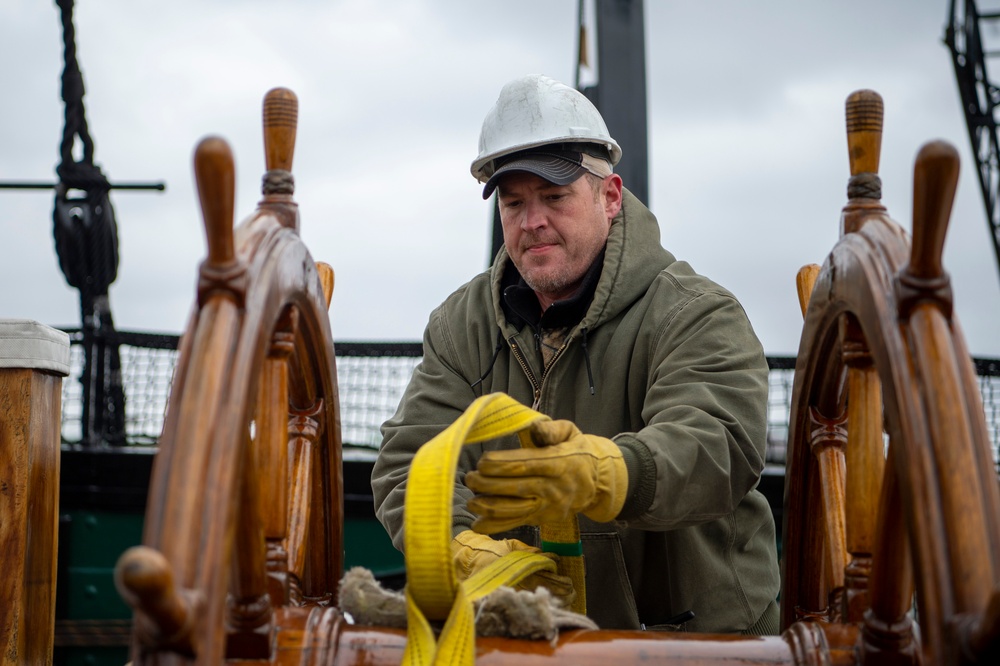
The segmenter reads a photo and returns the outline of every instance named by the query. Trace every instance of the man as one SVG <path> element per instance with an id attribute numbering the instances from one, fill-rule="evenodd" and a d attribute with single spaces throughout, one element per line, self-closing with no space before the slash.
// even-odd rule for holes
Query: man
<path id="1" fill-rule="evenodd" d="M 477 396 L 504 392 L 553 418 L 532 433 L 538 449 L 519 449 L 516 438 L 464 447 L 455 484 L 452 552 L 461 578 L 509 551 L 538 546 L 538 523 L 579 512 L 587 571 L 588 614 L 603 628 L 671 628 L 701 632 L 777 633 L 779 580 L 773 516 L 757 485 L 764 463 L 768 369 L 760 344 L 736 298 L 661 248 L 657 220 L 624 186 L 612 169 L 622 155 L 597 109 L 578 91 L 543 76 L 529 76 L 507 84 L 483 124 L 473 175 L 485 184 L 484 199 L 497 191 L 505 244 L 490 269 L 457 290 L 431 315 L 424 337 L 424 354 L 393 418 L 383 425 L 384 440 L 372 477 L 377 514 L 398 548 L 403 548 L 403 505 L 409 463 L 417 449 L 454 421 Z M 550 574 L 529 581 L 566 596 L 566 580 Z"/>

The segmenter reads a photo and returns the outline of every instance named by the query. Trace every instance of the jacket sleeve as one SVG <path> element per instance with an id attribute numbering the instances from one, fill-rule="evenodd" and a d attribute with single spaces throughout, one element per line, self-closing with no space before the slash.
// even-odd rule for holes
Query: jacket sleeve
<path id="1" fill-rule="evenodd" d="M 764 465 L 768 383 L 768 370 L 763 350 L 740 303 L 730 294 L 712 290 L 694 296 L 667 316 L 651 340 L 648 382 L 642 404 L 642 430 L 619 434 L 614 439 L 623 450 L 630 477 L 628 498 L 618 518 L 639 529 L 666 530 L 707 522 L 729 515 L 757 484 Z"/>
<path id="2" fill-rule="evenodd" d="M 371 479 L 376 515 L 387 531 L 396 549 L 403 550 L 404 506 L 406 485 L 411 461 L 419 448 L 455 421 L 476 397 L 468 382 L 448 359 L 456 357 L 454 342 L 440 307 L 432 314 L 423 338 L 424 356 L 415 369 L 394 416 L 382 426 L 383 441 L 375 463 Z M 478 447 L 463 447 L 454 486 L 453 515 L 454 534 L 470 527 L 475 517 L 464 506 L 472 494 L 464 485 L 464 471 L 475 467 L 474 456 Z"/>

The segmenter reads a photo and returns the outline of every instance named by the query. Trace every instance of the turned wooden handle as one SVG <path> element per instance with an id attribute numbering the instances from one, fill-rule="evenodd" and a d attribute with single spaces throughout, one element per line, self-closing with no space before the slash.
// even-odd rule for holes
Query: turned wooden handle
<path id="1" fill-rule="evenodd" d="M 115 570 L 115 583 L 120 595 L 135 610 L 143 612 L 153 623 L 162 637 L 175 637 L 190 623 L 190 610 L 176 589 L 172 570 L 166 558 L 157 550 L 144 546 L 135 546 L 124 552 L 118 560 Z"/>
<path id="2" fill-rule="evenodd" d="M 327 308 L 329 309 L 334 288 L 335 276 L 333 268 L 329 264 L 322 262 L 317 262 L 317 267 Z"/>
<path id="3" fill-rule="evenodd" d="M 913 228 L 912 252 L 908 272 L 915 277 L 924 279 L 941 277 L 944 273 L 942 258 L 943 248 L 959 175 L 959 157 L 956 149 L 946 141 L 939 140 L 927 143 L 918 152 L 914 169 Z"/>
<path id="4" fill-rule="evenodd" d="M 298 100 L 294 92 L 286 88 L 274 88 L 266 93 L 263 103 L 263 128 L 266 165 L 267 170 L 278 170 L 291 171 L 297 130 Z"/>
<path id="5" fill-rule="evenodd" d="M 235 258 L 233 234 L 235 182 L 235 174 L 233 154 L 226 141 L 218 137 L 207 137 L 200 142 L 196 149 L 194 159 L 195 178 L 200 200 L 208 245 L 208 264 L 212 266 L 222 266 L 230 264 Z"/>
<path id="6" fill-rule="evenodd" d="M 861 173 L 877 173 L 879 166 L 883 121 L 883 99 L 877 92 L 870 90 L 859 90 L 849 95 L 846 101 L 846 121 L 850 170 L 852 177 Z"/>
<path id="7" fill-rule="evenodd" d="M 808 306 L 810 298 L 814 288 L 815 282 L 820 271 L 820 266 L 816 264 L 810 264 L 802 267 L 798 272 L 796 276 L 796 282 L 798 297 L 802 315 L 805 316 Z"/>

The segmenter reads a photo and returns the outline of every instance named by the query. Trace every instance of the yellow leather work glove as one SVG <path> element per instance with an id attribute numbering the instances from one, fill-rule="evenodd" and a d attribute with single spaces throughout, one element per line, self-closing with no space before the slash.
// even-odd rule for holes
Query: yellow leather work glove
<path id="1" fill-rule="evenodd" d="M 468 509 L 480 516 L 473 524 L 474 531 L 490 534 L 522 525 L 535 525 L 564 521 L 579 513 L 599 522 L 606 522 L 614 519 L 622 509 L 627 494 L 628 474 L 620 448 L 608 438 L 584 434 L 569 420 L 535 422 L 529 431 L 536 447 L 487 452 L 480 458 L 476 471 L 466 474 L 465 483 L 477 495 L 467 502 Z"/>
<path id="2" fill-rule="evenodd" d="M 556 555 L 542 552 L 537 548 L 532 547 L 516 539 L 508 539 L 498 540 L 471 530 L 465 530 L 454 537 L 451 543 L 452 558 L 456 566 L 456 575 L 460 582 L 466 580 L 479 570 L 491 564 L 508 553 L 515 551 L 525 551 L 541 554 L 554 560 L 559 559 Z M 540 586 L 549 590 L 553 595 L 561 600 L 564 607 L 569 607 L 575 594 L 572 583 L 569 577 L 546 571 L 539 571 L 529 576 L 514 586 L 517 589 L 533 591 Z"/>

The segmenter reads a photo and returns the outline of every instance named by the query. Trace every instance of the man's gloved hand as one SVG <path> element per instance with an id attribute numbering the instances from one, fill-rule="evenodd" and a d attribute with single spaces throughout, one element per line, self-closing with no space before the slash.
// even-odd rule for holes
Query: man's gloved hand
<path id="1" fill-rule="evenodd" d="M 480 459 L 476 471 L 466 474 L 465 485 L 477 494 L 467 502 L 468 509 L 480 516 L 473 525 L 474 530 L 485 533 L 495 533 L 525 524 L 536 525 L 566 520 L 579 512 L 598 522 L 606 522 L 614 519 L 622 509 L 627 494 L 628 474 L 620 448 L 608 438 L 583 434 L 570 420 L 536 422 L 531 427 L 530 434 L 537 448 L 486 452 Z"/>
<path id="2" fill-rule="evenodd" d="M 456 573 L 459 581 L 464 581 L 479 570 L 491 564 L 508 553 L 516 551 L 525 551 L 541 554 L 554 560 L 558 559 L 556 555 L 545 553 L 516 539 L 495 540 L 486 535 L 477 533 L 471 530 L 465 530 L 454 537 L 451 543 L 452 558 L 456 566 Z M 546 571 L 541 571 L 530 575 L 516 585 L 514 589 L 533 590 L 540 586 L 547 588 L 552 595 L 562 600 L 564 607 L 569 607 L 575 594 L 572 583 L 569 577 Z"/>

